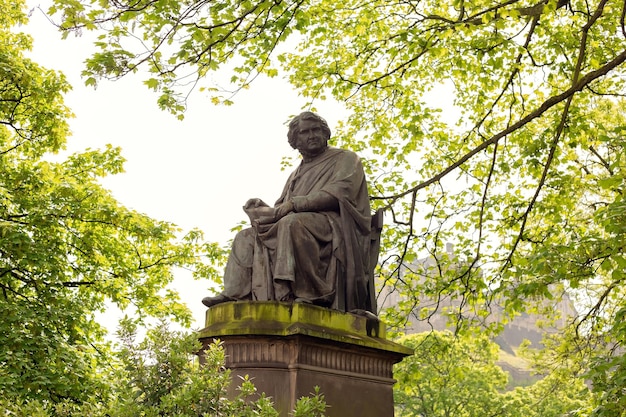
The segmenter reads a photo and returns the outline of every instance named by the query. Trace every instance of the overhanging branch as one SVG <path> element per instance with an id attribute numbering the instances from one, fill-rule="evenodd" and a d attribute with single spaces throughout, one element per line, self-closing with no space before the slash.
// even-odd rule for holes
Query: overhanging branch
<path id="1" fill-rule="evenodd" d="M 569 88 L 562 93 L 551 97 L 544 101 L 538 108 L 521 119 L 493 136 L 465 154 L 438 174 L 424 181 L 413 187 L 395 195 L 381 196 L 372 196 L 371 200 L 388 200 L 387 208 L 398 200 L 417 191 L 427 187 L 442 180 L 442 179 L 476 155 L 516 130 L 521 128 L 535 119 L 541 116 L 548 110 L 566 100 L 578 92 L 582 91 L 587 85 L 606 75 L 612 70 L 623 64 L 626 60 L 626 50 L 624 50 L 613 59 L 598 69 L 590 72 L 583 76 Z"/>

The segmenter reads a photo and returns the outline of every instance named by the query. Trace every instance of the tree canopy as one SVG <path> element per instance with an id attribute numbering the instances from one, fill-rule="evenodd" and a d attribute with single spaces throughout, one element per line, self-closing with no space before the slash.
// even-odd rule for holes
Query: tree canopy
<path id="1" fill-rule="evenodd" d="M 461 325 L 483 323 L 497 301 L 508 315 L 545 307 L 544 299 L 557 298 L 566 291 L 575 299 L 578 312 L 557 344 L 560 359 L 573 357 L 601 393 L 596 414 L 607 415 L 623 407 L 626 371 L 622 345 L 626 337 L 623 321 L 625 268 L 624 117 L 622 113 L 626 52 L 625 4 L 616 0 L 404 1 L 319 0 L 237 1 L 134 0 L 130 1 L 57 0 L 51 9 L 63 30 L 98 30 L 100 48 L 86 64 L 87 84 L 95 84 L 99 78 L 118 78 L 143 67 L 150 73 L 145 85 L 161 93 L 158 105 L 182 117 L 186 96 L 195 87 L 209 90 L 217 103 L 228 103 L 233 92 L 245 87 L 259 75 L 283 75 L 314 107 L 317 100 L 332 99 L 343 102 L 348 112 L 335 134 L 337 143 L 360 152 L 365 159 L 375 205 L 387 208 L 388 218 L 381 269 L 381 286 L 403 294 L 405 311 L 390 320 L 415 312 L 420 296 L 460 298 L 463 303 L 451 316 Z M 439 262 L 436 275 L 409 266 L 421 255 L 430 255 Z M 447 241 L 457 244 L 459 268 L 448 268 L 444 248 Z M 210 84 L 208 74 L 226 69 L 228 85 Z M 433 94 L 447 96 L 449 102 L 443 106 L 433 101 Z"/>
<path id="2" fill-rule="evenodd" d="M 513 417 L 551 417 L 588 415 L 590 400 L 584 381 L 566 370 L 552 374 L 534 384 L 508 391 L 503 390 L 509 376 L 497 365 L 499 347 L 484 334 L 455 336 L 449 331 L 434 331 L 404 336 L 401 342 L 415 350 L 415 354 L 395 366 L 394 377 L 398 380 L 395 392 L 396 415 L 403 417 L 479 417 L 493 415 Z"/>
<path id="3" fill-rule="evenodd" d="M 394 368 L 394 377 L 398 380 L 395 392 L 395 403 L 398 416 L 409 417 L 429 416 L 436 417 L 495 415 L 503 408 L 499 393 L 507 383 L 507 374 L 495 364 L 498 356 L 499 347 L 485 336 L 457 338 L 449 332 L 434 331 L 407 336 L 402 342 L 415 350 L 415 354 L 407 358 Z"/>

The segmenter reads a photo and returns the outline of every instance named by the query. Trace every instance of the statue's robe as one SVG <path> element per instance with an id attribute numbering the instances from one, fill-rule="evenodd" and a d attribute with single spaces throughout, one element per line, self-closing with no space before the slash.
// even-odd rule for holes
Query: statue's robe
<path id="1" fill-rule="evenodd" d="M 291 289 L 293 298 L 299 298 L 321 305 L 345 311 L 357 309 L 374 310 L 375 305 L 369 261 L 371 215 L 366 180 L 359 157 L 350 151 L 329 147 L 325 152 L 309 161 L 303 160 L 298 168 L 290 175 L 276 206 L 291 200 L 297 210 L 274 223 L 259 224 L 239 232 L 235 238 L 224 276 L 224 295 L 237 300 L 276 300 L 281 301 L 286 287 Z"/>

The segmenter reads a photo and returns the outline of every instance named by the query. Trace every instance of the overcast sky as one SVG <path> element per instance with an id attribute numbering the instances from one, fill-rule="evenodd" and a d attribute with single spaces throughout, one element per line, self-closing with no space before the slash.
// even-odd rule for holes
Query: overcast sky
<path id="1" fill-rule="evenodd" d="M 125 173 L 105 179 L 103 183 L 122 204 L 157 219 L 173 222 L 186 230 L 196 227 L 204 231 L 207 240 L 226 242 L 234 236 L 229 229 L 247 218 L 240 208 L 249 197 L 260 197 L 271 205 L 279 195 L 289 172 L 281 171 L 281 160 L 285 155 L 294 157 L 298 154 L 287 143 L 285 122 L 293 115 L 300 112 L 306 101 L 298 96 L 283 79 L 259 79 L 253 83 L 252 88 L 236 95 L 234 105 L 227 107 L 212 105 L 208 97 L 197 90 L 192 96 L 183 122 L 157 108 L 156 95 L 142 84 L 143 77 L 139 74 L 114 82 L 101 82 L 97 88 L 85 87 L 80 76 L 85 60 L 94 50 L 88 35 L 77 38 L 72 35 L 64 41 L 40 10 L 34 9 L 28 27 L 21 29 L 33 35 L 34 47 L 30 57 L 44 67 L 62 71 L 74 89 L 65 98 L 76 117 L 70 121 L 72 133 L 68 143 L 68 151 L 73 152 L 91 148 L 102 148 L 106 144 L 119 145 L 126 160 Z M 203 324 L 205 309 L 200 302 L 209 284 L 181 275 L 175 283 L 184 300 L 192 309 L 197 327 Z M 340 107 L 331 103 L 316 103 L 319 113 L 327 119 L 332 130 L 339 118 Z M 31 2 L 31 8 L 40 5 L 45 11 L 47 2 Z"/>

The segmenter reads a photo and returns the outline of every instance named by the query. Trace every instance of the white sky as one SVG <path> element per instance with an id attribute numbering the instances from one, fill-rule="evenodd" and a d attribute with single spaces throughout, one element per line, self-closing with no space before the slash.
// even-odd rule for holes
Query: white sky
<path id="1" fill-rule="evenodd" d="M 227 107 L 214 107 L 206 95 L 197 91 L 192 96 L 183 122 L 157 108 L 155 94 L 142 85 L 142 75 L 131 75 L 117 82 L 101 82 L 96 90 L 84 86 L 80 74 L 84 67 L 83 61 L 95 50 L 87 36 L 77 38 L 72 35 L 65 41 L 39 10 L 33 10 L 29 27 L 17 29 L 30 33 L 34 39 L 34 47 L 30 57 L 41 66 L 63 72 L 74 89 L 64 100 L 76 117 L 70 121 L 72 134 L 68 142 L 68 151 L 73 152 L 91 148 L 103 148 L 105 144 L 119 145 L 126 160 L 125 173 L 105 179 L 103 183 L 122 204 L 157 219 L 173 222 L 185 230 L 196 227 L 202 230 L 209 241 L 226 242 L 234 236 L 229 229 L 246 218 L 241 208 L 249 197 L 260 197 L 271 205 L 279 195 L 288 173 L 280 170 L 282 156 L 297 156 L 287 142 L 285 123 L 291 115 L 299 113 L 306 101 L 296 95 L 285 80 L 261 78 L 255 81 L 250 89 L 237 94 L 234 105 Z M 194 281 L 190 276 L 180 275 L 174 284 L 193 312 L 196 328 L 203 326 L 205 307 L 200 303 L 203 296 L 208 295 L 209 282 Z M 320 114 L 327 119 L 332 130 L 339 118 L 340 107 L 336 104 L 319 102 L 316 106 Z M 30 1 L 31 7 L 40 4 L 45 11 L 48 3 Z"/>

